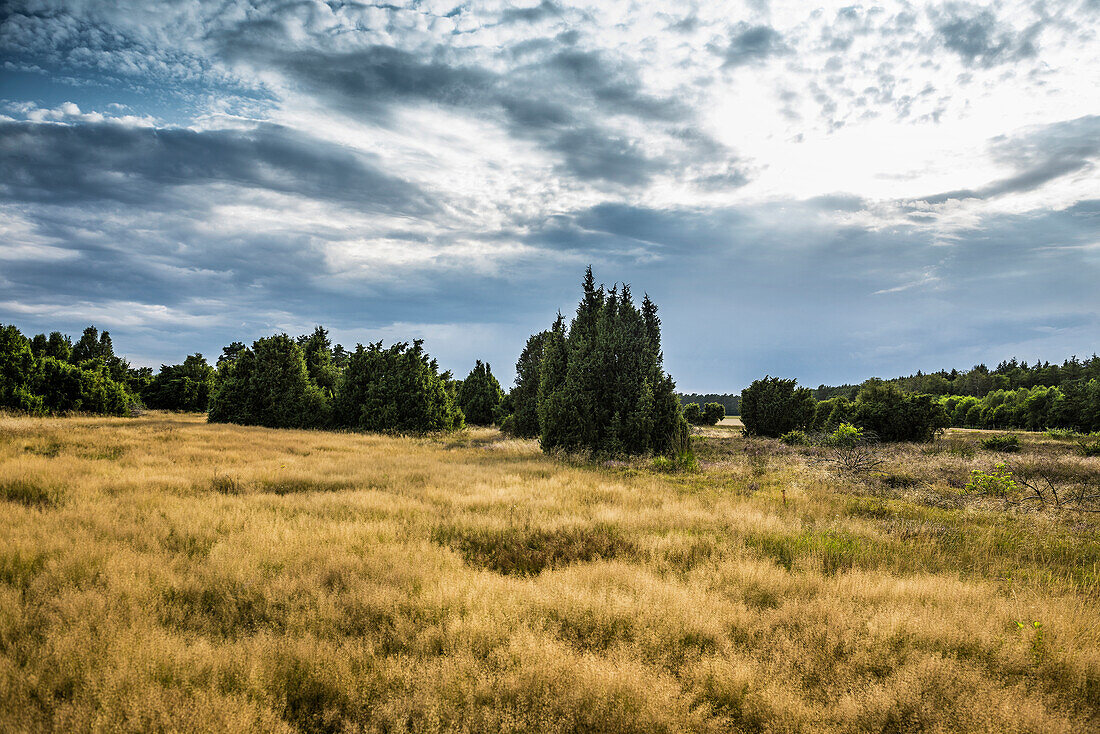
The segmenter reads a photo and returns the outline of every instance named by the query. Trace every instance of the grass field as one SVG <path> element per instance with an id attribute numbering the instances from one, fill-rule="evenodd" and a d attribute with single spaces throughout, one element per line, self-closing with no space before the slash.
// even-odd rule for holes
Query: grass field
<path id="1" fill-rule="evenodd" d="M 933 445 L 884 448 L 881 470 L 864 478 L 838 474 L 812 451 L 744 437 L 725 427 L 701 431 L 695 442 L 700 470 L 663 474 L 644 461 L 595 465 L 543 456 L 533 442 L 506 440 L 488 428 L 437 438 L 404 438 L 207 425 L 202 416 L 151 413 L 137 419 L 0 417 L 0 732 L 28 731 L 499 731 L 562 732 L 980 731 L 1079 732 L 1100 730 L 1100 514 L 1019 509 L 964 489 L 969 472 L 1004 461 L 1023 472 L 1042 468 L 1064 487 L 1100 485 L 1100 459 L 1074 456 L 1071 442 L 1026 435 L 1020 454 L 1001 455 L 978 449 L 978 436 L 957 431 Z"/>

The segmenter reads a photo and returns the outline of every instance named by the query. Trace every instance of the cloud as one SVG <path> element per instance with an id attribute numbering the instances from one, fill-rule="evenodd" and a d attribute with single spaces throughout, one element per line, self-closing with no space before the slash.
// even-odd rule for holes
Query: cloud
<path id="1" fill-rule="evenodd" d="M 923 197 L 919 200 L 935 205 L 953 199 L 990 199 L 1010 194 L 1032 191 L 1054 180 L 1091 168 L 1100 156 L 1100 116 L 1092 115 L 1044 126 L 1016 136 L 999 136 L 991 140 L 990 151 L 995 160 L 1016 170 L 1015 174 L 975 189 L 960 189 Z"/>
<path id="2" fill-rule="evenodd" d="M 769 25 L 751 25 L 741 22 L 733 30 L 729 44 L 724 51 L 725 67 L 736 67 L 761 63 L 774 56 L 788 53 L 790 50 L 784 42 L 782 35 Z"/>
<path id="3" fill-rule="evenodd" d="M 0 195 L 9 200 L 60 203 L 105 199 L 112 199 L 136 205 L 155 200 L 163 190 L 201 184 L 226 183 L 351 205 L 369 210 L 424 214 L 434 207 L 433 199 L 413 185 L 380 170 L 370 156 L 275 125 L 263 124 L 247 130 L 233 129 L 198 131 L 179 128 L 129 127 L 111 123 L 52 124 L 0 120 L 0 162 L 7 173 L 0 185 Z"/>
<path id="4" fill-rule="evenodd" d="M 967 63 L 988 67 L 1037 56 L 1036 40 L 1043 27 L 1038 23 L 1018 32 L 1011 26 L 1004 23 L 989 9 L 961 3 L 950 3 L 942 9 L 933 11 L 935 27 L 943 46 L 959 55 Z"/>

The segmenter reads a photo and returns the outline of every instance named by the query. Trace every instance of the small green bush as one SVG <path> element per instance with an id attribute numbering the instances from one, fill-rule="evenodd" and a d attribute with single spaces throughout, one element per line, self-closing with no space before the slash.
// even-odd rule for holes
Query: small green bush
<path id="1" fill-rule="evenodd" d="M 700 425 L 703 421 L 703 414 L 702 409 L 699 404 L 694 402 L 683 405 L 682 412 L 684 417 L 690 425 Z"/>
<path id="2" fill-rule="evenodd" d="M 1077 438 L 1081 435 L 1075 430 L 1063 428 L 1048 428 L 1044 433 L 1047 437 L 1060 440 L 1067 440 Z"/>
<path id="3" fill-rule="evenodd" d="M 1011 434 L 1003 434 L 989 437 L 981 441 L 981 445 L 983 449 L 1005 453 L 1014 453 L 1020 450 L 1019 440 L 1018 436 Z"/>
<path id="4" fill-rule="evenodd" d="M 965 491 L 996 497 L 1004 497 L 1018 490 L 1018 486 L 1007 466 L 1003 463 L 998 463 L 991 472 L 984 472 L 980 470 L 971 470 L 970 478 L 965 487 Z"/>
<path id="5" fill-rule="evenodd" d="M 809 445 L 811 442 L 808 435 L 804 431 L 798 430 L 793 430 L 783 434 L 780 438 L 780 441 L 785 444 L 793 446 L 802 446 Z"/>
<path id="6" fill-rule="evenodd" d="M 703 425 L 715 425 L 721 421 L 725 416 L 725 409 L 722 404 L 715 402 L 710 402 L 703 407 L 702 418 Z"/>
<path id="7" fill-rule="evenodd" d="M 1095 457 L 1100 456 L 1100 438 L 1098 438 L 1093 440 L 1083 439 L 1078 442 L 1077 454 L 1086 457 Z"/>
<path id="8" fill-rule="evenodd" d="M 864 430 L 848 423 L 842 423 L 831 433 L 827 435 L 825 443 L 829 446 L 839 448 L 849 448 L 853 447 L 865 439 Z"/>

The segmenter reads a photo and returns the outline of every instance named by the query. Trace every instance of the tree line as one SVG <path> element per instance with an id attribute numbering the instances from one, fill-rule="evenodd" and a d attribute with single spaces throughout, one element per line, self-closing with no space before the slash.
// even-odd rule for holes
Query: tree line
<path id="1" fill-rule="evenodd" d="M 1085 372 L 1071 380 L 1065 380 L 1061 387 L 1040 385 L 988 391 L 982 397 L 909 392 L 903 386 L 918 383 L 872 378 L 855 389 L 821 400 L 814 396 L 819 392 L 797 386 L 797 381 L 768 377 L 753 382 L 741 395 L 741 418 L 747 433 L 777 437 L 791 431 L 832 431 L 844 423 L 863 429 L 883 441 L 929 441 L 939 430 L 948 427 L 1039 430 L 1061 428 L 1087 433 L 1100 430 L 1100 380 Z"/>
<path id="2" fill-rule="evenodd" d="M 687 405 L 693 403 L 704 406 L 710 403 L 716 403 L 722 406 L 724 412 L 723 416 L 735 416 L 739 415 L 740 409 L 740 394 L 728 394 L 730 393 L 719 394 L 678 393 L 678 397 L 683 405 Z"/>
<path id="3" fill-rule="evenodd" d="M 0 407 L 36 414 L 75 412 L 127 415 L 142 407 L 206 412 L 211 422 L 290 428 L 327 428 L 370 431 L 419 432 L 454 430 L 467 424 L 500 424 L 505 433 L 539 439 L 544 450 L 585 451 L 604 455 L 686 452 L 689 432 L 671 377 L 664 372 L 657 307 L 647 296 L 636 306 L 629 285 L 597 286 L 590 267 L 582 284 L 583 296 L 568 326 L 560 313 L 549 329 L 531 336 L 519 358 L 515 386 L 506 395 L 488 364 L 478 360 L 466 379 L 456 379 L 425 352 L 422 341 L 359 345 L 352 351 L 332 342 L 323 326 L 298 337 L 280 334 L 225 346 L 214 367 L 200 354 L 189 355 L 182 364 L 135 369 L 114 354 L 109 334 L 90 326 L 76 344 L 59 332 L 27 339 L 13 325 L 0 328 Z M 709 405 L 702 411 L 710 420 L 721 405 Z"/>
<path id="4" fill-rule="evenodd" d="M 1082 361 L 1075 356 L 1063 361 L 1061 365 L 1039 360 L 1030 365 L 1025 361 L 1020 362 L 1015 358 L 1003 361 L 992 370 L 984 364 L 978 364 L 968 370 L 960 371 L 956 369 L 927 373 L 919 371 L 912 375 L 884 380 L 897 386 L 904 392 L 940 396 L 968 396 L 981 398 L 997 390 L 1014 391 L 1020 388 L 1057 387 L 1064 391 L 1074 385 L 1083 385 L 1092 380 L 1100 380 L 1100 356 L 1094 355 Z M 813 391 L 815 399 L 822 400 L 842 396 L 853 401 L 862 385 L 845 384 L 838 386 L 821 385 Z"/>

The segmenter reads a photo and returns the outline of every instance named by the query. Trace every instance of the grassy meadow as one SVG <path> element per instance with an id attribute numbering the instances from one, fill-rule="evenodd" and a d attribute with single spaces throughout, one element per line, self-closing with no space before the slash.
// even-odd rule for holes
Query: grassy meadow
<path id="1" fill-rule="evenodd" d="M 1100 459 L 1076 456 L 1071 441 L 1027 433 L 1017 455 L 982 450 L 976 432 L 954 431 L 934 444 L 884 447 L 879 471 L 860 477 L 833 471 L 813 450 L 742 437 L 735 427 L 700 429 L 695 440 L 698 470 L 663 472 L 648 461 L 594 463 L 544 456 L 534 442 L 509 440 L 490 428 L 422 438 L 209 425 L 201 415 L 150 413 L 136 419 L 0 417 L 0 731 L 390 732 L 394 731 L 661 732 L 977 731 L 1075 732 L 1100 730 L 1100 513 L 1040 511 L 965 491 L 969 472 L 999 463 L 1045 471 L 1064 487 L 1100 486 Z"/>

